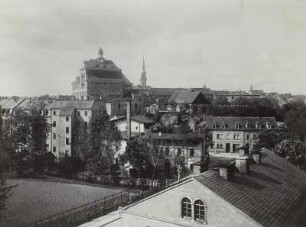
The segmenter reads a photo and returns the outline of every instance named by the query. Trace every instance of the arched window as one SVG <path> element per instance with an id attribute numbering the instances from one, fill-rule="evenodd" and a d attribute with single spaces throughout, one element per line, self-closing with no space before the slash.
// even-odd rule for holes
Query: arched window
<path id="1" fill-rule="evenodd" d="M 192 215 L 192 208 L 190 199 L 189 199 L 185 197 L 185 198 L 182 199 L 182 204 L 181 202 L 182 210 L 181 208 L 182 212 L 182 218 L 186 218 L 191 219 Z"/>
<path id="2" fill-rule="evenodd" d="M 194 203 L 194 220 L 200 222 L 205 222 L 206 220 L 206 207 L 203 201 L 199 200 L 196 200 Z"/>

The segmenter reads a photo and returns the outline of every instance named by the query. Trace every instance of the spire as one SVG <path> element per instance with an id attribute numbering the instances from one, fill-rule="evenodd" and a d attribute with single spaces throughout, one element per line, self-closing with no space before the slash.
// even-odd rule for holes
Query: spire
<path id="1" fill-rule="evenodd" d="M 98 55 L 101 60 L 103 57 L 103 51 L 100 45 L 100 48 L 98 52 Z"/>
<path id="2" fill-rule="evenodd" d="M 147 80 L 146 75 L 145 64 L 145 60 L 143 55 L 143 62 L 141 76 L 140 81 L 140 85 L 145 88 L 146 86 L 146 82 Z"/>
<path id="3" fill-rule="evenodd" d="M 142 67 L 144 73 L 145 71 L 145 59 L 143 55 L 143 66 Z"/>

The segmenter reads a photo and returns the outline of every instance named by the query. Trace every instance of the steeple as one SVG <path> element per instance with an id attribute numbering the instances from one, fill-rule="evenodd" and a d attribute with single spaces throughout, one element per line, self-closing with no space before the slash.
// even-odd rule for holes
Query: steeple
<path id="1" fill-rule="evenodd" d="M 100 48 L 98 52 L 99 59 L 103 59 L 103 51 L 101 47 Z"/>
<path id="2" fill-rule="evenodd" d="M 146 75 L 145 64 L 145 60 L 143 55 L 143 60 L 142 71 L 140 80 L 140 84 L 144 89 L 146 86 L 146 82 L 147 80 Z"/>

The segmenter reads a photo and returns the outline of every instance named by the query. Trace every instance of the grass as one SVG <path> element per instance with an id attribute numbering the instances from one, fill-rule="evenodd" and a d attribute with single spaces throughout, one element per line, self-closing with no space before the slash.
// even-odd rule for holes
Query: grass
<path id="1" fill-rule="evenodd" d="M 5 210 L 0 211 L 0 227 L 17 227 L 36 220 L 50 215 L 57 214 L 61 212 L 96 200 L 120 192 L 120 190 L 114 189 L 109 189 L 98 187 L 84 185 L 65 183 L 17 179 L 19 180 L 7 180 L 7 185 L 13 185 L 18 184 L 18 186 L 11 191 L 5 205 Z"/>

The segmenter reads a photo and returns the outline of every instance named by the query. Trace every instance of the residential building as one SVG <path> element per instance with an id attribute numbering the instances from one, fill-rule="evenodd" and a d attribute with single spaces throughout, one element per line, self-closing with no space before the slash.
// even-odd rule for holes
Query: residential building
<path id="1" fill-rule="evenodd" d="M 180 112 L 183 110 L 192 111 L 192 107 L 196 105 L 204 104 L 208 104 L 208 101 L 201 92 L 189 90 L 176 90 L 167 101 L 168 107 L 167 105 L 167 110 L 172 111 Z"/>
<path id="2" fill-rule="evenodd" d="M 143 139 L 148 141 L 159 153 L 159 157 L 161 158 L 160 163 L 164 167 L 166 175 L 171 175 L 176 172 L 179 164 L 191 171 L 195 168 L 201 168 L 195 171 L 199 172 L 204 170 L 207 166 L 208 158 L 208 145 L 205 139 L 205 135 L 201 135 L 193 133 L 180 134 L 176 133 L 169 134 L 167 133 L 151 133 L 143 136 Z"/>
<path id="3" fill-rule="evenodd" d="M 72 94 L 78 99 L 90 100 L 95 99 L 102 99 L 123 98 L 125 92 L 126 92 L 131 88 L 132 84 L 125 76 L 119 68 L 110 60 L 105 59 L 103 56 L 103 50 L 100 48 L 98 52 L 98 59 L 91 59 L 87 61 L 84 61 L 84 67 L 80 71 L 80 76 L 77 76 L 75 81 L 72 84 Z"/>
<path id="4" fill-rule="evenodd" d="M 152 127 L 155 122 L 152 120 L 146 117 L 140 116 L 132 116 L 130 117 L 131 121 L 131 136 L 148 134 L 152 131 Z M 121 133 L 124 139 L 127 135 L 127 117 L 125 116 L 116 116 L 110 119 L 110 121 L 114 123 L 117 128 Z"/>
<path id="5" fill-rule="evenodd" d="M 204 121 L 200 123 L 200 127 L 207 127 L 212 134 L 213 142 L 213 147 L 210 148 L 210 151 L 216 153 L 233 153 L 238 152 L 238 148 L 245 147 L 250 150 L 254 149 L 255 144 L 258 140 L 260 133 L 266 130 L 277 130 L 279 129 L 276 121 L 274 117 L 241 117 L 223 116 L 225 117 L 217 116 L 206 116 Z"/>
<path id="6" fill-rule="evenodd" d="M 76 130 L 83 128 L 89 128 L 92 117 L 102 112 L 104 106 L 101 101 L 77 100 L 73 101 L 69 100 L 70 101 L 54 101 L 47 106 L 46 118 L 51 127 L 51 129 L 47 139 L 47 150 L 53 153 L 57 158 L 67 156 L 71 156 L 73 153 L 72 145 L 73 141 L 73 136 Z"/>
<path id="7" fill-rule="evenodd" d="M 227 98 L 228 102 L 230 103 L 239 98 L 248 98 L 246 99 L 259 98 L 260 96 L 260 95 L 256 93 L 250 93 L 243 91 L 228 91 L 222 90 L 224 91 L 216 91 L 215 94 L 215 98 L 219 97 L 223 97 Z"/>
<path id="8" fill-rule="evenodd" d="M 300 169 L 271 151 L 262 149 L 261 153 L 238 157 L 232 163 L 228 163 L 213 170 L 188 177 L 151 196 L 110 213 L 80 226 L 82 227 L 102 227 L 131 226 L 135 227 L 150 226 L 191 226 L 215 226 L 238 227 L 256 227 L 262 226 L 267 227 L 276 226 L 280 227 L 295 226 L 306 226 L 306 180 L 306 173 Z"/>

